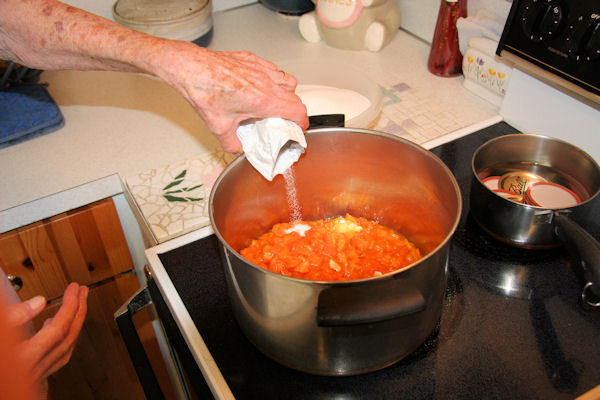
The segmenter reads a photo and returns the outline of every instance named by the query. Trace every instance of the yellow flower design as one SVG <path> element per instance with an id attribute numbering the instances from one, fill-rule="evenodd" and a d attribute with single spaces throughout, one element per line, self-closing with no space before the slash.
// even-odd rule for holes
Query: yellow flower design
<path id="1" fill-rule="evenodd" d="M 498 78 L 500 79 L 504 79 L 506 75 L 505 73 L 499 72 L 498 73 Z"/>
<path id="2" fill-rule="evenodd" d="M 473 57 L 469 56 L 467 56 L 467 60 L 469 63 L 473 63 L 474 60 Z"/>
<path id="3" fill-rule="evenodd" d="M 494 76 L 496 75 L 496 71 L 491 68 L 490 67 L 488 71 L 490 75 Z"/>

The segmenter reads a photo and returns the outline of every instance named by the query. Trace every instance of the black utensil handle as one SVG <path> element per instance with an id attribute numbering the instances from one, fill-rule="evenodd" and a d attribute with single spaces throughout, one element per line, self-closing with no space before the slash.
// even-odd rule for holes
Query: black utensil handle
<path id="1" fill-rule="evenodd" d="M 309 116 L 309 129 L 321 128 L 330 127 L 344 127 L 345 123 L 345 114 L 324 114 L 322 115 L 317 115 Z"/>
<path id="2" fill-rule="evenodd" d="M 338 287 L 332 287 L 324 290 L 319 294 L 317 312 L 317 322 L 319 326 L 345 326 L 374 323 L 410 315 L 422 311 L 426 308 L 426 301 L 420 290 L 412 285 L 402 281 L 390 280 L 389 282 L 373 284 Z"/>
<path id="3" fill-rule="evenodd" d="M 114 317 L 119 329 L 147 399 L 152 400 L 164 400 L 165 398 L 161 390 L 144 348 L 138 335 L 132 318 L 135 313 L 152 304 L 152 300 L 147 286 L 137 291 L 134 295 L 115 312 Z"/>
<path id="4" fill-rule="evenodd" d="M 600 299 L 600 243 L 590 234 L 578 224 L 568 217 L 558 213 L 554 215 L 555 223 L 555 232 L 557 236 L 563 243 L 571 255 L 577 260 L 579 260 L 579 264 L 583 271 L 583 276 L 586 282 L 587 293 L 591 292 Z"/>

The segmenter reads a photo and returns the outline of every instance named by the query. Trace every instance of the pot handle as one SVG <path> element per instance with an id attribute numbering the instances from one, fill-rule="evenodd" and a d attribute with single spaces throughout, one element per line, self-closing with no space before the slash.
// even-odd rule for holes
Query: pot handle
<path id="1" fill-rule="evenodd" d="M 600 307 L 600 301 L 594 302 L 589 299 L 590 291 L 596 299 L 600 299 L 600 243 L 590 234 L 579 225 L 567 216 L 558 213 L 554 215 L 555 225 L 555 233 L 575 259 L 579 260 L 579 264 L 583 270 L 583 274 L 586 284 L 582 292 L 582 298 L 584 302 L 593 307 Z"/>
<path id="2" fill-rule="evenodd" d="M 338 287 L 331 287 L 321 291 L 318 298 L 317 315 L 317 326 L 346 326 L 373 323 L 392 319 L 420 312 L 426 308 L 426 303 L 423 295 L 417 287 L 402 280 L 393 279 L 386 282 Z"/>

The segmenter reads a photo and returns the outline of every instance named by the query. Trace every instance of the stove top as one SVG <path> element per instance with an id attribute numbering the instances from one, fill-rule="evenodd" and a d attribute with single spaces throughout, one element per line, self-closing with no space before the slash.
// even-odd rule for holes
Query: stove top
<path id="1" fill-rule="evenodd" d="M 451 398 L 522 399 L 532 398 L 573 399 L 600 384 L 600 349 L 596 343 L 600 334 L 600 312 L 583 308 L 580 299 L 582 284 L 564 249 L 536 251 L 515 248 L 496 241 L 479 228 L 469 215 L 469 194 L 471 181 L 470 160 L 475 149 L 489 139 L 503 134 L 516 133 L 515 129 L 505 123 L 500 123 L 431 150 L 445 162 L 457 178 L 463 197 L 463 217 L 453 239 L 449 262 L 449 276 L 442 316 L 438 325 L 425 342 L 412 354 L 390 367 L 364 375 L 345 377 L 314 376 L 284 367 L 265 356 L 248 341 L 236 323 L 229 301 L 216 238 L 212 235 L 158 255 L 162 264 L 234 396 L 238 399 L 368 399 L 447 399 Z M 585 228 L 596 237 L 600 237 L 600 206 Z M 185 368 L 198 368 L 195 364 Z"/>

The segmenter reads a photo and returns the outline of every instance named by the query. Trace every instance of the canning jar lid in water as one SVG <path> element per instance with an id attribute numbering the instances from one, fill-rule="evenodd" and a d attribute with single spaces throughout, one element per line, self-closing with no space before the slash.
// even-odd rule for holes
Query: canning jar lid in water
<path id="1" fill-rule="evenodd" d="M 543 177 L 528 171 L 520 170 L 506 173 L 500 176 L 490 176 L 482 179 L 482 183 L 496 194 L 509 200 L 542 208 L 555 209 L 571 207 L 581 203 L 580 197 L 574 192 L 567 187 L 554 182 L 550 182 Z"/>
<path id="2" fill-rule="evenodd" d="M 530 185 L 537 182 L 544 182 L 547 180 L 542 177 L 538 175 L 528 171 L 513 171 L 505 174 L 501 176 L 498 183 L 499 189 L 507 191 L 519 195 L 524 195 Z"/>
<path id="3" fill-rule="evenodd" d="M 575 193 L 569 189 L 561 185 L 550 182 L 538 182 L 530 185 L 525 194 L 524 199 L 528 204 L 540 207 L 552 209 L 571 207 L 580 203 L 581 201 Z"/>

